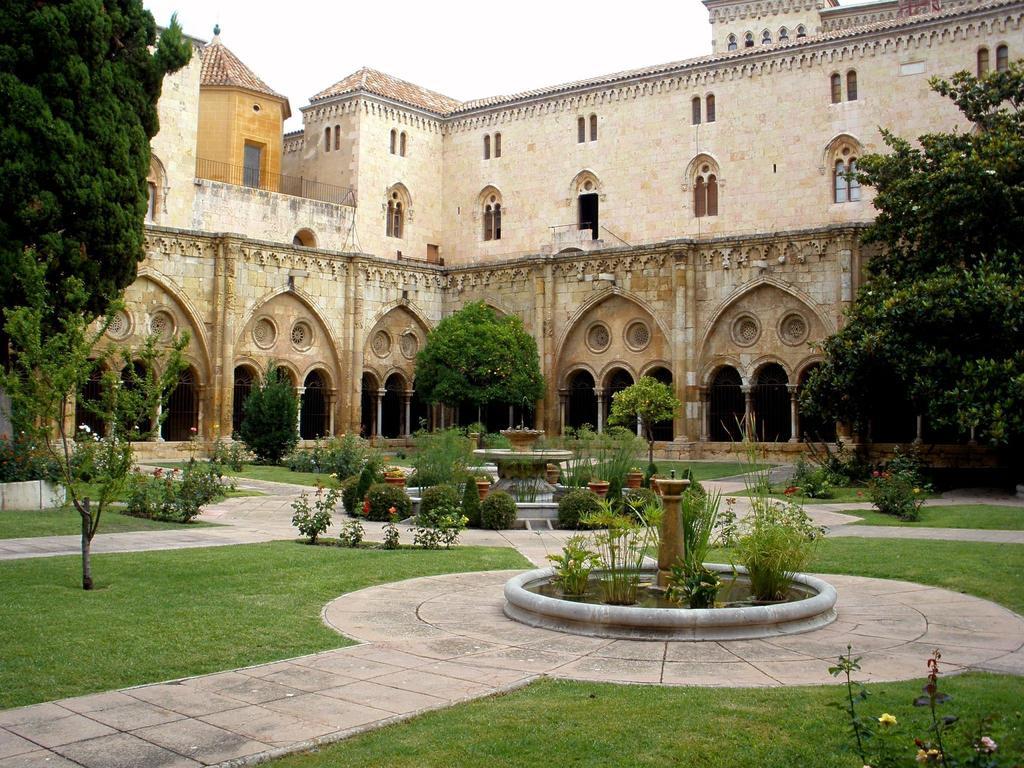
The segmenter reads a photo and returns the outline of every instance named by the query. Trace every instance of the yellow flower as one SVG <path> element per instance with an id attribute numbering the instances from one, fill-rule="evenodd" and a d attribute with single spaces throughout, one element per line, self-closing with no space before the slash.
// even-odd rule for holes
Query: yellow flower
<path id="1" fill-rule="evenodd" d="M 878 718 L 878 722 L 883 726 L 887 727 L 892 726 L 897 724 L 897 718 L 889 713 L 884 713 Z"/>
<path id="2" fill-rule="evenodd" d="M 912 489 L 914 494 L 918 494 L 922 491 L 919 490 L 921 489 L 916 487 Z"/>

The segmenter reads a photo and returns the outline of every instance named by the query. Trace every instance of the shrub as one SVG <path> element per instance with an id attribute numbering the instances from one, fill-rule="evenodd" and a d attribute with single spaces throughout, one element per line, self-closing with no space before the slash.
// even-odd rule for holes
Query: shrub
<path id="1" fill-rule="evenodd" d="M 165 470 L 159 467 L 149 475 L 135 473 L 131 479 L 124 513 L 132 516 L 163 521 L 184 523 L 191 522 L 199 513 L 203 505 L 223 496 L 225 490 L 235 488 L 233 483 L 224 484 L 218 465 L 192 460 L 182 469 Z"/>
<path id="2" fill-rule="evenodd" d="M 234 441 L 228 442 L 218 438 L 214 443 L 211 451 L 210 462 L 219 466 L 236 472 L 242 470 L 245 463 L 251 461 L 253 457 L 241 442 Z"/>
<path id="3" fill-rule="evenodd" d="M 318 486 L 315 492 L 312 507 L 309 502 L 308 494 L 304 493 L 290 505 L 295 511 L 293 515 L 292 523 L 302 535 L 307 536 L 310 544 L 316 544 L 317 538 L 330 527 L 332 514 L 338 501 L 339 491 L 333 488 L 326 491 L 322 486 Z"/>
<path id="4" fill-rule="evenodd" d="M 359 474 L 355 489 L 356 506 L 366 496 L 372 485 L 383 481 L 383 469 L 382 465 L 372 462 L 367 462 Z"/>
<path id="5" fill-rule="evenodd" d="M 803 509 L 795 504 L 755 500 L 753 512 L 739 524 L 739 537 L 735 542 L 735 561 L 747 568 L 754 599 L 767 601 L 783 599 L 790 586 L 794 574 L 806 568 L 813 555 L 814 543 L 821 537 L 821 531 L 813 526 Z"/>
<path id="6" fill-rule="evenodd" d="M 409 481 L 410 485 L 422 487 L 444 484 L 455 484 L 465 475 L 470 455 L 469 441 L 461 430 L 455 428 L 432 432 L 418 432 L 413 439 L 417 450 L 411 461 L 414 471 Z"/>
<path id="7" fill-rule="evenodd" d="M 10 441 L 4 436 L 0 441 L 0 482 L 18 482 L 34 480 L 43 480 L 56 481 L 60 476 L 58 464 L 45 453 L 44 449 L 34 444 L 23 436 L 17 436 Z"/>
<path id="8" fill-rule="evenodd" d="M 462 516 L 454 505 L 437 505 L 434 511 L 434 517 L 427 520 L 417 518 L 418 525 L 414 530 L 414 545 L 427 549 L 439 549 L 442 543 L 447 549 L 456 544 L 460 533 L 465 528 L 466 518 Z"/>
<path id="9" fill-rule="evenodd" d="M 920 510 L 924 503 L 924 490 L 913 475 L 887 471 L 874 471 L 868 485 L 868 494 L 873 505 L 879 512 L 895 516 L 904 521 L 917 521 L 920 516 Z"/>
<path id="10" fill-rule="evenodd" d="M 384 527 L 383 532 L 382 548 L 386 550 L 394 550 L 399 548 L 400 542 L 399 530 L 395 524 L 395 516 L 392 516 Z"/>
<path id="11" fill-rule="evenodd" d="M 463 516 L 467 518 L 467 526 L 475 528 L 479 528 L 481 524 L 479 492 L 476 485 L 476 479 L 471 476 L 467 478 L 464 486 L 461 511 Z"/>
<path id="12" fill-rule="evenodd" d="M 824 468 L 811 465 L 802 455 L 797 461 L 790 486 L 799 489 L 800 494 L 807 498 L 822 499 L 831 498 L 832 494 L 828 471 Z"/>
<path id="13" fill-rule="evenodd" d="M 621 497 L 621 502 L 618 506 L 623 514 L 632 514 L 636 517 L 636 511 L 643 508 L 649 504 L 660 504 L 660 498 L 653 490 L 646 488 L 640 488 L 636 489 L 628 489 L 624 491 Z"/>
<path id="14" fill-rule="evenodd" d="M 355 548 L 359 547 L 364 537 L 365 533 L 363 526 L 358 520 L 349 520 L 343 524 L 339 534 L 339 539 L 342 546 L 351 548 Z"/>
<path id="15" fill-rule="evenodd" d="M 297 401 L 295 391 L 291 383 L 280 369 L 271 367 L 261 384 L 253 387 L 243 406 L 244 414 L 240 429 L 241 438 L 260 463 L 278 464 L 285 455 L 292 451 L 298 442 L 297 421 Z"/>
<path id="16" fill-rule="evenodd" d="M 394 508 L 397 519 L 404 519 L 410 516 L 412 511 L 412 501 L 402 488 L 383 483 L 376 483 L 371 485 L 367 493 L 368 501 L 367 519 L 377 521 L 389 521 L 392 516 L 390 509 Z"/>
<path id="17" fill-rule="evenodd" d="M 596 494 L 588 489 L 578 489 L 567 492 L 558 502 L 558 523 L 560 528 L 579 529 L 581 518 L 597 512 L 601 509 L 601 500 Z"/>
<path id="18" fill-rule="evenodd" d="M 372 453 L 367 442 L 355 434 L 347 434 L 339 438 L 332 438 L 324 442 L 317 441 L 312 449 L 294 451 L 285 460 L 285 464 L 293 471 L 297 471 L 335 475 L 338 479 L 343 480 L 360 472 L 368 460 L 379 462 L 379 457 Z"/>
<path id="19" fill-rule="evenodd" d="M 438 485 L 427 488 L 422 491 L 418 520 L 421 525 L 435 522 L 441 516 L 457 511 L 459 506 L 459 496 L 456 487 L 449 485 Z"/>
<path id="20" fill-rule="evenodd" d="M 344 480 L 340 485 L 340 489 L 343 508 L 348 515 L 353 516 L 357 514 L 360 510 L 359 505 L 362 499 L 357 495 L 358 491 L 359 480 L 359 476 L 353 476 Z"/>
<path id="21" fill-rule="evenodd" d="M 480 504 L 481 527 L 486 529 L 499 530 L 512 528 L 517 516 L 516 504 L 512 496 L 503 491 L 492 491 Z"/>

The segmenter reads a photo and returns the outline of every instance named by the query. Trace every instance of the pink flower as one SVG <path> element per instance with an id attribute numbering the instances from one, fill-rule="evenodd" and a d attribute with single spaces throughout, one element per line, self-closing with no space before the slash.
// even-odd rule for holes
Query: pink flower
<path id="1" fill-rule="evenodd" d="M 977 751 L 987 754 L 993 753 L 997 750 L 998 746 L 989 736 L 982 736 L 979 740 L 975 747 Z"/>

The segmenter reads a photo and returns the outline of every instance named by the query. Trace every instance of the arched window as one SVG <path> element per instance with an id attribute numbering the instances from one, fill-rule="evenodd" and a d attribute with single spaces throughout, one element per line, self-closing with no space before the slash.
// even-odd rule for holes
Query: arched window
<path id="1" fill-rule="evenodd" d="M 390 237 L 394 236 L 393 232 L 394 210 L 394 206 L 395 204 L 393 200 L 388 200 L 386 212 L 386 236 Z"/>
<path id="2" fill-rule="evenodd" d="M 396 154 L 397 138 L 397 132 L 394 128 L 390 132 L 390 154 Z"/>
<path id="3" fill-rule="evenodd" d="M 496 203 L 494 210 L 494 240 L 500 240 L 502 232 L 501 227 L 501 203 Z"/>
<path id="4" fill-rule="evenodd" d="M 340 150 L 340 125 L 334 125 L 334 150 Z"/>
<path id="5" fill-rule="evenodd" d="M 146 223 L 151 223 L 155 222 L 156 216 L 156 211 L 157 189 L 156 184 L 151 181 L 147 181 L 147 207 L 145 219 Z"/>
<path id="6" fill-rule="evenodd" d="M 855 175 L 857 171 L 857 161 L 855 157 L 848 156 L 836 159 L 834 167 L 834 203 L 856 202 L 861 199 L 861 185 Z M 843 151 L 848 152 L 848 148 Z"/>
<path id="7" fill-rule="evenodd" d="M 400 201 L 395 202 L 394 210 L 393 237 L 398 238 L 402 238 L 403 234 L 404 216 L 403 207 Z"/>
<path id="8" fill-rule="evenodd" d="M 716 118 L 716 111 L 715 98 L 713 94 L 708 94 L 705 101 L 706 105 L 705 116 L 706 114 L 706 121 L 709 123 L 715 122 Z"/>
<path id="9" fill-rule="evenodd" d="M 730 34 L 727 39 L 727 50 L 732 51 L 737 50 L 738 46 L 736 37 L 734 34 Z"/>
<path id="10" fill-rule="evenodd" d="M 584 117 L 580 116 L 578 119 L 578 143 L 584 143 L 586 140 L 586 121 Z"/>
<path id="11" fill-rule="evenodd" d="M 847 73 L 846 77 L 847 91 L 847 101 L 853 101 L 857 100 L 858 93 L 857 86 L 857 75 L 856 71 L 851 69 Z"/>
<path id="12" fill-rule="evenodd" d="M 766 29 L 762 31 L 761 44 L 764 45 L 770 45 L 772 42 L 772 37 L 770 31 Z"/>
<path id="13" fill-rule="evenodd" d="M 316 247 L 316 241 L 315 234 L 308 228 L 304 228 L 297 231 L 293 237 L 293 245 L 308 247 Z"/>
<path id="14" fill-rule="evenodd" d="M 489 241 L 493 239 L 493 205 L 489 203 L 485 205 L 483 215 L 483 237 L 484 241 Z"/>
<path id="15" fill-rule="evenodd" d="M 494 135 L 494 158 L 501 158 L 501 133 L 497 131 Z"/>
<path id="16" fill-rule="evenodd" d="M 481 197 L 483 225 L 483 241 L 501 240 L 501 198 L 500 193 L 492 187 L 485 190 Z"/>
<path id="17" fill-rule="evenodd" d="M 486 160 L 490 159 L 491 155 L 491 144 L 490 135 L 485 135 L 483 141 L 483 158 Z"/>
<path id="18" fill-rule="evenodd" d="M 788 42 L 789 38 L 789 33 L 787 27 L 783 27 L 779 29 L 778 38 L 779 42 Z"/>
<path id="19" fill-rule="evenodd" d="M 598 134 L 598 119 L 596 114 L 591 114 L 589 119 L 590 127 L 590 141 L 596 141 Z"/>
<path id="20" fill-rule="evenodd" d="M 801 38 L 806 37 L 806 29 L 804 25 L 798 25 L 796 30 L 797 34 L 796 35 L 798 39 Z"/>
<path id="21" fill-rule="evenodd" d="M 399 153 L 403 158 L 406 154 L 407 146 L 407 134 L 403 131 L 400 135 L 399 148 Z"/>
<path id="22" fill-rule="evenodd" d="M 754 46 L 754 36 L 752 32 L 746 32 L 744 39 L 744 45 L 747 49 Z"/>
<path id="23" fill-rule="evenodd" d="M 1004 72 L 1008 70 L 1009 59 L 1008 52 L 1008 46 L 1004 44 L 998 46 L 996 50 L 996 72 Z"/>
<path id="24" fill-rule="evenodd" d="M 987 47 L 978 48 L 977 55 L 977 76 L 982 77 L 988 73 L 990 65 L 989 62 L 989 51 Z"/>
<path id="25" fill-rule="evenodd" d="M 331 149 L 331 130 L 329 126 L 325 128 L 324 136 L 325 144 L 324 152 L 329 152 Z"/>
<path id="26" fill-rule="evenodd" d="M 691 121 L 693 125 L 697 125 L 701 123 L 701 98 L 696 96 L 692 98 L 691 105 Z"/>
<path id="27" fill-rule="evenodd" d="M 703 162 L 699 166 L 694 179 L 694 212 L 696 217 L 717 216 L 719 207 L 718 202 L 718 186 L 717 169 L 709 162 Z"/>
<path id="28" fill-rule="evenodd" d="M 837 73 L 833 73 L 830 78 L 831 94 L 831 103 L 835 104 L 842 102 L 842 97 L 841 88 L 842 84 L 840 75 Z"/>

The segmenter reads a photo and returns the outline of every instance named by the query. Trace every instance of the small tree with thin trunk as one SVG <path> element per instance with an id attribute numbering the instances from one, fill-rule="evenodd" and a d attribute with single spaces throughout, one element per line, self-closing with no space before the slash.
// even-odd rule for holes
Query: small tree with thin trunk
<path id="1" fill-rule="evenodd" d="M 613 395 L 609 423 L 629 427 L 639 419 L 643 428 L 649 451 L 649 464 L 653 464 L 653 452 L 654 442 L 653 429 L 655 424 L 673 419 L 679 414 L 681 405 L 670 386 L 648 376 L 643 376 L 637 382 Z"/>
<path id="2" fill-rule="evenodd" d="M 5 310 L 5 330 L 17 352 L 6 371 L 0 367 L 0 386 L 10 398 L 10 417 L 15 429 L 54 461 L 71 502 L 81 519 L 82 567 L 82 589 L 92 589 L 91 545 L 106 507 L 123 491 L 134 463 L 130 439 L 136 438 L 139 414 L 156 414 L 184 366 L 182 351 L 188 342 L 188 336 L 174 340 L 169 347 L 158 348 L 154 339 L 146 343 L 148 365 L 162 367 L 162 373 L 140 390 L 129 393 L 118 375 L 108 368 L 102 379 L 102 399 L 89 405 L 107 424 L 106 435 L 96 435 L 73 424 L 77 397 L 89 380 L 91 374 L 117 354 L 129 361 L 134 356 L 111 348 L 104 352 L 97 349 L 117 306 L 113 307 L 105 320 L 93 324 L 82 310 L 65 313 L 54 330 L 48 311 L 49 294 L 44 279 L 44 269 L 31 253 L 25 253 L 20 274 L 24 306 Z M 64 285 L 69 291 L 79 290 L 78 280 L 69 279 Z M 90 492 L 83 491 L 79 481 L 89 479 Z"/>

